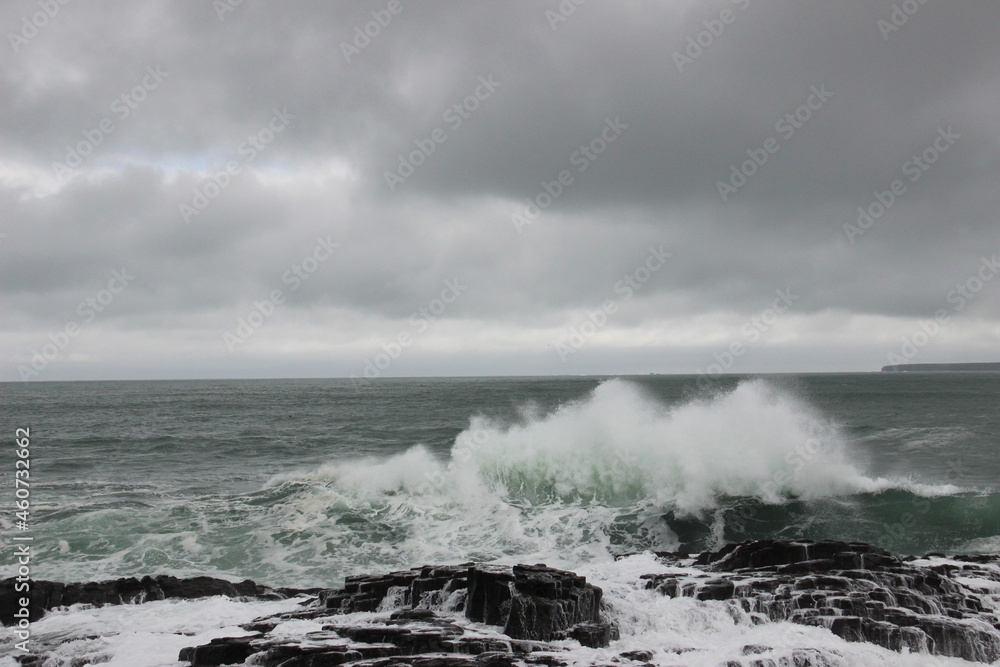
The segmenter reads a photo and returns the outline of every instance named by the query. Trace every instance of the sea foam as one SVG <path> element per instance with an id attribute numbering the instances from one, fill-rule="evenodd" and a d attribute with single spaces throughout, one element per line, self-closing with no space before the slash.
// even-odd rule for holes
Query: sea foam
<path id="1" fill-rule="evenodd" d="M 845 498 L 897 489 L 928 497 L 954 493 L 960 489 L 864 475 L 851 461 L 851 447 L 838 425 L 801 400 L 761 380 L 744 381 L 729 393 L 671 405 L 649 396 L 635 382 L 607 380 L 583 399 L 562 405 L 546 413 L 526 408 L 520 419 L 507 423 L 475 415 L 445 458 L 418 444 L 392 457 L 348 460 L 273 478 L 267 487 L 280 498 L 272 509 L 274 522 L 322 541 L 298 545 L 303 551 L 345 553 L 349 572 L 377 565 L 406 567 L 418 562 L 527 561 L 572 568 L 630 550 L 677 548 L 681 543 L 666 517 L 712 524 L 716 546 L 723 541 L 725 513 L 735 499 L 779 507 L 785 504 Z"/>

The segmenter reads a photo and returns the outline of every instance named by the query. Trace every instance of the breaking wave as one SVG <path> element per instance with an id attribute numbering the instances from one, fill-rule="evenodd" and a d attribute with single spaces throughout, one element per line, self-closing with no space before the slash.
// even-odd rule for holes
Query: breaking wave
<path id="1" fill-rule="evenodd" d="M 511 424 L 477 416 L 456 439 L 448 457 L 436 456 L 421 444 L 390 458 L 357 459 L 273 478 L 264 492 L 278 521 L 320 542 L 299 544 L 304 550 L 351 554 L 343 565 L 409 566 L 416 562 L 476 560 L 541 561 L 571 567 L 642 549 L 701 550 L 734 540 L 776 536 L 867 539 L 884 542 L 896 529 L 901 545 L 916 533 L 903 515 L 917 500 L 929 504 L 928 515 L 942 514 L 963 490 L 953 486 L 867 476 L 852 461 L 851 447 L 837 425 L 807 404 L 759 379 L 742 383 L 731 392 L 683 404 L 667 405 L 645 394 L 639 386 L 623 380 L 609 380 L 582 399 L 543 413 L 529 407 Z"/>

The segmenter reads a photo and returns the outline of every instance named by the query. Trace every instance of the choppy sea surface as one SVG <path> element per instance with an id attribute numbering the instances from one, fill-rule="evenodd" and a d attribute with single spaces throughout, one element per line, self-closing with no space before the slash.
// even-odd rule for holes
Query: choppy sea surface
<path id="1" fill-rule="evenodd" d="M 13 536 L 14 429 L 31 429 L 32 575 L 40 580 L 83 581 L 150 574 L 209 575 L 281 586 L 338 586 L 348 574 L 380 572 L 432 563 L 529 562 L 576 570 L 606 589 L 611 612 L 629 620 L 622 642 L 634 648 L 677 635 L 711 646 L 705 665 L 724 660 L 728 644 L 743 646 L 780 630 L 783 640 L 864 653 L 845 664 L 963 664 L 843 642 L 823 629 L 786 626 L 741 628 L 711 603 L 649 598 L 637 589 L 638 575 L 657 570 L 649 550 L 701 551 L 727 542 L 761 538 L 827 538 L 873 542 L 899 554 L 1000 553 L 1000 373 L 879 373 L 721 377 L 706 383 L 687 376 L 342 380 L 160 381 L 0 384 L 4 446 L 0 476 L 9 491 L 0 520 L 2 534 Z M 37 624 L 38 632 L 103 637 L 51 657 L 54 665 L 94 653 L 110 665 L 176 664 L 176 650 L 283 604 L 215 600 L 145 604 L 152 612 L 111 608 L 59 612 Z M 14 574 L 11 558 L 0 564 L 0 577 Z M 12 646 L 6 629 L 0 633 L 0 653 Z"/>

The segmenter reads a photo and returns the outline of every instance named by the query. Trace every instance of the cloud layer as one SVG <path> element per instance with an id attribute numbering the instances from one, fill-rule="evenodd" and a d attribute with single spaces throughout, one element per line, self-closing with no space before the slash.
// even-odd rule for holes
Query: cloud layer
<path id="1" fill-rule="evenodd" d="M 166 2 L 17 0 L 0 7 L 6 53 L 0 61 L 0 174 L 3 380 L 140 378 L 389 375 L 699 372 L 715 368 L 739 371 L 873 370 L 913 347 L 912 361 L 995 360 L 1000 333 L 999 269 L 1000 83 L 997 3 L 861 2 L 793 4 L 764 0 L 667 3 L 573 1 L 482 3 Z M 794 296 L 782 313 L 774 309 L 778 290 Z M 646 262 L 655 252 L 671 255 L 653 271 Z"/>

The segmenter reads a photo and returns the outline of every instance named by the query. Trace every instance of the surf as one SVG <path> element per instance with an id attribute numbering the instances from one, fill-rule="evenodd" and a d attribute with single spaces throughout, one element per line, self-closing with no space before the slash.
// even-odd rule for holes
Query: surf
<path id="1" fill-rule="evenodd" d="M 877 527 L 877 517 L 867 515 L 869 503 L 895 492 L 910 498 L 944 498 L 963 492 L 959 487 L 868 475 L 855 464 L 852 446 L 840 426 L 808 403 L 764 380 L 746 380 L 727 393 L 672 404 L 655 398 L 633 381 L 606 380 L 584 397 L 545 411 L 526 403 L 517 417 L 506 421 L 475 414 L 444 457 L 420 443 L 397 455 L 332 462 L 312 470 L 275 475 L 266 488 L 276 495 L 275 521 L 294 516 L 296 530 L 326 539 L 331 551 L 348 550 L 367 568 L 374 562 L 397 568 L 416 562 L 459 562 L 463 560 L 548 562 L 570 568 L 636 551 L 716 548 L 728 540 L 783 536 L 809 536 L 826 529 L 840 535 L 867 522 Z M 853 527 L 837 520 L 853 505 L 862 508 L 860 522 Z"/>

